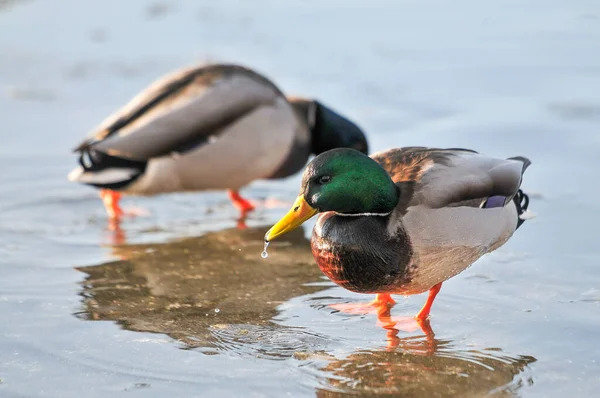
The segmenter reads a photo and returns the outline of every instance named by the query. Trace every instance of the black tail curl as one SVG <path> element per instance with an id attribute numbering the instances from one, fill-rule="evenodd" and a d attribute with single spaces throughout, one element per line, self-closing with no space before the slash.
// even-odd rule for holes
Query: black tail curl
<path id="1" fill-rule="evenodd" d="M 113 156 L 91 148 L 87 148 L 80 151 L 79 162 L 82 168 L 87 172 L 98 172 L 106 169 L 115 168 L 125 168 L 138 170 L 129 180 L 110 183 L 94 183 L 88 184 L 100 188 L 117 190 L 122 189 L 137 179 L 145 170 L 147 165 L 147 161 L 139 161 Z"/>
<path id="2" fill-rule="evenodd" d="M 529 203 L 529 199 L 528 195 L 524 193 L 520 188 L 514 197 L 513 200 L 516 206 L 518 215 L 518 221 L 516 229 L 517 229 L 523 224 L 525 220 L 521 219 L 520 217 L 528 208 Z"/>

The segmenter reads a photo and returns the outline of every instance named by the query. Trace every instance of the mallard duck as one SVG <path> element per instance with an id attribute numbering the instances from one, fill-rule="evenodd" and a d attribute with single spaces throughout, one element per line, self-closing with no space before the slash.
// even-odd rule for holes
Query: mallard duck
<path id="1" fill-rule="evenodd" d="M 391 294 L 412 295 L 429 291 L 428 300 L 416 316 L 417 320 L 427 320 L 433 302 L 444 281 L 460 273 L 482 256 L 502 246 L 523 223 L 529 200 L 520 188 L 523 174 L 531 162 L 525 157 L 503 159 L 489 157 L 468 149 L 443 149 L 420 147 L 407 147 L 384 151 L 368 156 L 353 149 L 334 149 L 323 153 L 313 159 L 304 170 L 300 193 L 290 211 L 265 234 L 265 244 L 298 226 L 319 212 L 311 241 L 312 252 L 321 271 L 340 287 L 356 292 L 377 294 L 374 306 L 393 305 Z"/>
<path id="2" fill-rule="evenodd" d="M 180 191 L 227 190 L 234 205 L 242 211 L 253 210 L 253 205 L 239 195 L 239 189 L 257 179 L 273 179 L 287 177 L 301 170 L 311 153 L 316 154 L 338 147 L 348 147 L 367 153 L 368 145 L 364 133 L 357 125 L 316 100 L 297 97 L 286 97 L 278 87 L 264 76 L 243 66 L 230 64 L 212 64 L 183 69 L 168 75 L 152 84 L 106 120 L 74 150 L 79 156 L 80 165 L 69 174 L 68 179 L 98 187 L 110 218 L 117 218 L 124 213 L 119 206 L 120 193 L 135 195 L 149 195 Z"/>

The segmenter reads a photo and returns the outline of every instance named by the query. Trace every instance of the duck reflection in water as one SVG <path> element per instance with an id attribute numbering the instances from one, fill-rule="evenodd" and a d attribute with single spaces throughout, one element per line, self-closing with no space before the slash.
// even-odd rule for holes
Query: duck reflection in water
<path id="1" fill-rule="evenodd" d="M 520 389 L 534 383 L 528 366 L 537 360 L 530 356 L 510 356 L 495 348 L 480 350 L 459 349 L 453 346 L 453 342 L 449 340 L 439 340 L 432 337 L 415 336 L 398 339 L 398 349 L 378 350 L 362 350 L 356 351 L 343 358 L 330 360 L 320 369 L 328 374 L 315 396 L 322 398 L 346 397 L 349 392 L 358 396 L 372 396 L 377 395 L 411 397 L 442 397 L 517 396 Z"/>
<path id="2" fill-rule="evenodd" d="M 267 327 L 269 332 L 279 327 L 270 321 L 277 313 L 277 306 L 291 298 L 326 289 L 307 284 L 319 280 L 320 271 L 312 265 L 312 255 L 306 250 L 309 244 L 302 230 L 292 235 L 278 247 L 278 253 L 273 255 L 266 261 L 255 255 L 257 249 L 262 246 L 262 239 L 267 227 L 243 229 L 232 228 L 165 244 L 125 245 L 112 247 L 113 254 L 121 260 L 95 266 L 76 268 L 87 275 L 82 283 L 83 311 L 77 316 L 89 320 L 112 320 L 131 330 L 163 333 L 182 341 L 191 347 L 214 346 L 215 341 L 224 338 L 223 333 L 236 330 L 261 330 L 254 327 Z"/>

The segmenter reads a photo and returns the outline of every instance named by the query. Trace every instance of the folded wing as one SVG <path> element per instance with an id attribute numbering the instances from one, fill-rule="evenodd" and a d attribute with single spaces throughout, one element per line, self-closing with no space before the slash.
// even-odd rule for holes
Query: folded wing
<path id="1" fill-rule="evenodd" d="M 208 141 L 232 122 L 262 106 L 272 104 L 278 98 L 283 96 L 279 89 L 264 77 L 248 69 L 234 65 L 210 65 L 176 72 L 153 84 L 130 101 L 126 106 L 103 122 L 92 134 L 74 150 L 83 152 L 91 148 L 115 157 L 141 161 L 175 152 L 182 152 Z"/>

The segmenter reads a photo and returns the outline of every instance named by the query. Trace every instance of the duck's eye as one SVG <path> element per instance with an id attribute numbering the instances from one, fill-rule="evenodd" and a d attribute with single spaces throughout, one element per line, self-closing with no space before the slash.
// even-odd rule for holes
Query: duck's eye
<path id="1" fill-rule="evenodd" d="M 327 175 L 323 176 L 321 176 L 318 180 L 319 184 L 324 184 L 328 183 L 331 179 L 331 177 Z"/>

